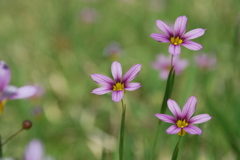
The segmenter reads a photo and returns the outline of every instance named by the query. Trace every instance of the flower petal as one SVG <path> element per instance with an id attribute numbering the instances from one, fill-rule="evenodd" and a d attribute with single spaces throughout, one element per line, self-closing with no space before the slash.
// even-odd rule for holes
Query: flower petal
<path id="1" fill-rule="evenodd" d="M 132 83 L 128 83 L 126 84 L 124 89 L 129 91 L 133 91 L 136 90 L 141 87 L 140 83 L 134 83 L 136 82 Z"/>
<path id="2" fill-rule="evenodd" d="M 101 87 L 94 89 L 91 93 L 99 95 L 102 95 L 107 93 L 111 91 L 112 91 L 112 89 L 108 87 Z"/>
<path id="3" fill-rule="evenodd" d="M 151 37 L 157 41 L 164 43 L 166 43 L 170 42 L 169 37 L 167 35 L 161 34 L 153 33 L 149 36 Z"/>
<path id="4" fill-rule="evenodd" d="M 186 119 L 188 121 L 195 111 L 197 102 L 197 100 L 195 96 L 193 96 L 189 98 L 185 104 L 182 110 L 182 119 Z"/>
<path id="5" fill-rule="evenodd" d="M 196 51 L 197 50 L 201 50 L 202 49 L 202 45 L 198 43 L 191 41 L 184 41 L 182 44 L 183 46 L 191 50 L 195 50 Z"/>
<path id="6" fill-rule="evenodd" d="M 133 80 L 137 75 L 140 71 L 141 69 L 141 64 L 137 64 L 133 66 L 125 73 L 125 74 L 122 80 L 122 82 L 126 84 L 127 83 Z"/>
<path id="7" fill-rule="evenodd" d="M 168 49 L 169 53 L 175 56 L 180 54 L 181 49 L 180 46 L 181 45 L 177 45 L 171 44 L 170 45 Z"/>
<path id="8" fill-rule="evenodd" d="M 118 101 L 122 100 L 122 99 L 124 95 L 124 93 L 121 89 L 120 91 L 113 91 L 112 94 L 112 100 L 116 102 L 120 102 Z"/>
<path id="9" fill-rule="evenodd" d="M 113 80 L 110 78 L 101 74 L 91 74 L 92 79 L 97 83 L 104 86 L 111 86 L 115 84 Z"/>
<path id="10" fill-rule="evenodd" d="M 175 35 L 173 36 L 177 37 L 181 37 L 184 33 L 186 30 L 186 25 L 188 20 L 186 16 L 181 16 L 177 18 L 174 24 L 174 33 Z"/>
<path id="11" fill-rule="evenodd" d="M 190 39 L 194 39 L 199 37 L 203 35 L 204 34 L 206 29 L 198 28 L 196 29 L 194 29 L 190 31 L 185 34 L 184 33 L 183 39 L 189 40 Z"/>
<path id="12" fill-rule="evenodd" d="M 176 134 L 180 132 L 181 128 L 179 128 L 175 125 L 170 126 L 166 131 L 168 134 Z"/>
<path id="13" fill-rule="evenodd" d="M 183 128 L 184 130 L 190 134 L 200 134 L 198 135 L 202 134 L 202 130 L 198 127 L 192 125 L 188 125 L 188 126 Z"/>
<path id="14" fill-rule="evenodd" d="M 169 99 L 167 102 L 168 107 L 173 114 L 176 118 L 177 119 L 181 119 L 181 112 L 180 108 L 177 103 L 173 100 Z"/>
<path id="15" fill-rule="evenodd" d="M 0 61 L 0 91 L 3 91 L 4 87 L 7 86 L 10 80 L 11 76 L 11 72 L 9 68 L 5 62 L 4 61 Z"/>
<path id="16" fill-rule="evenodd" d="M 111 69 L 113 77 L 115 81 L 116 82 L 120 82 L 120 81 L 122 77 L 122 67 L 120 63 L 116 61 L 115 60 L 112 64 Z"/>
<path id="17" fill-rule="evenodd" d="M 213 117 L 209 116 L 209 114 L 201 114 L 193 117 L 189 120 L 189 124 L 197 124 L 209 121 L 209 120 Z"/>
<path id="18" fill-rule="evenodd" d="M 15 94 L 16 94 L 16 93 L 18 89 L 17 87 L 10 85 L 7 86 L 3 89 L 2 94 L 0 97 L 1 97 L 0 100 L 1 102 L 3 99 L 7 99 Z"/>
<path id="19" fill-rule="evenodd" d="M 176 120 L 176 118 L 172 116 L 164 114 L 160 114 L 159 113 L 155 114 L 156 117 L 163 121 L 168 123 L 172 123 L 175 124 Z"/>
<path id="20" fill-rule="evenodd" d="M 24 86 L 17 89 L 16 93 L 8 98 L 9 99 L 22 99 L 31 97 L 37 94 L 39 90 L 39 87 L 35 86 L 27 85 L 29 86 Z"/>
<path id="21" fill-rule="evenodd" d="M 173 34 L 171 27 L 170 28 L 167 24 L 160 20 L 158 20 L 157 19 L 156 24 L 163 32 L 167 34 L 168 37 L 171 37 Z"/>

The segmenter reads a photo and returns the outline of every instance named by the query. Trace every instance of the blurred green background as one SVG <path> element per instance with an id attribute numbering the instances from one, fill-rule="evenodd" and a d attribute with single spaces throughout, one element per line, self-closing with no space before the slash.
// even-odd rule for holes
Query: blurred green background
<path id="1" fill-rule="evenodd" d="M 159 112 L 165 89 L 166 81 L 159 79 L 159 73 L 151 67 L 151 63 L 156 60 L 156 54 L 161 53 L 168 55 L 168 44 L 162 44 L 149 37 L 150 33 L 160 33 L 155 23 L 159 19 L 172 25 L 178 16 L 184 15 L 188 17 L 187 31 L 197 28 L 207 28 L 206 33 L 194 41 L 202 44 L 204 49 L 199 52 L 192 51 L 182 47 L 181 58 L 189 59 L 189 66 L 182 74 L 176 77 L 172 98 L 182 107 L 189 97 L 195 95 L 198 99 L 198 105 L 195 114 L 208 113 L 213 117 L 211 121 L 198 126 L 204 131 L 201 136 L 188 134 L 184 136 L 180 145 L 179 159 L 190 160 L 231 160 L 240 159 L 240 131 L 239 127 L 240 117 L 240 89 L 239 76 L 240 58 L 239 53 L 240 37 L 240 0 L 194 0 L 190 1 L 186 0 L 179 1 L 169 0 L 46 0 L 0 0 L 0 57 L 10 66 L 12 73 L 11 84 L 19 87 L 28 84 L 36 84 L 44 87 L 45 93 L 42 98 L 38 99 L 8 101 L 4 111 L 0 118 L 1 134 L 3 140 L 21 128 L 21 122 L 26 119 L 33 120 L 33 128 L 20 134 L 2 148 L 5 157 L 21 158 L 29 141 L 34 138 L 40 139 L 45 147 L 46 156 L 50 155 L 57 160 L 100 160 L 104 151 L 105 160 L 113 160 L 118 158 L 118 149 L 119 130 L 121 115 L 121 105 L 111 101 L 111 94 L 99 96 L 89 93 L 99 86 L 91 79 L 90 74 L 100 73 L 111 77 L 110 67 L 113 60 L 104 54 L 108 45 L 113 42 L 117 42 L 122 50 L 118 60 L 122 64 L 124 73 L 134 64 L 142 64 L 141 73 L 133 80 L 142 84 L 141 88 L 133 92 L 127 92 L 124 100 L 127 106 L 125 137 L 125 151 L 124 160 L 148 160 L 151 152 L 158 121 L 154 114 Z M 165 131 L 171 124 L 164 123 L 161 128 L 156 150 L 159 160 L 170 160 L 178 135 L 168 135 Z M 194 62 L 194 56 L 201 52 L 210 53 L 215 55 L 218 60 L 214 71 L 203 71 L 197 68 Z"/>

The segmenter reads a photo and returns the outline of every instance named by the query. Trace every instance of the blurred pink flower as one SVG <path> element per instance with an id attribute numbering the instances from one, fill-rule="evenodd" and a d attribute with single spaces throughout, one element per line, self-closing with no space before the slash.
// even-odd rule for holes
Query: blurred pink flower
<path id="1" fill-rule="evenodd" d="M 122 48 L 120 46 L 118 42 L 112 42 L 104 48 L 103 54 L 108 57 L 112 59 L 113 60 L 117 60 L 119 57 L 120 59 L 120 57 L 123 52 L 122 53 Z"/>
<path id="2" fill-rule="evenodd" d="M 33 141 L 32 139 L 25 150 L 24 159 L 25 160 L 43 160 L 44 158 L 44 149 L 42 144 L 39 140 L 35 139 L 33 139 Z"/>
<path id="3" fill-rule="evenodd" d="M 44 151 L 44 147 L 41 141 L 37 139 L 32 139 L 27 146 L 25 150 L 24 157 L 23 155 L 23 160 L 52 160 L 56 159 L 51 156 L 47 156 L 46 158 Z"/>
<path id="4" fill-rule="evenodd" d="M 83 8 L 81 11 L 80 15 L 81 21 L 82 21 L 87 24 L 91 24 L 97 22 L 98 19 L 98 15 L 96 9 L 92 8 Z"/>
<path id="5" fill-rule="evenodd" d="M 7 100 L 16 99 L 20 99 L 29 98 L 35 95 L 36 95 L 39 90 L 39 87 L 31 85 L 29 85 L 18 88 L 9 84 L 11 77 L 11 71 L 7 65 L 4 61 L 0 61 L 0 99 L 0 115 L 2 112 L 4 107 Z"/>
<path id="6" fill-rule="evenodd" d="M 177 18 L 174 24 L 174 29 L 173 29 L 161 20 L 157 20 L 156 23 L 160 30 L 161 30 L 166 34 L 161 34 L 153 33 L 149 36 L 151 37 L 157 41 L 159 42 L 166 43 L 170 43 L 170 45 L 168 49 L 169 53 L 173 55 L 179 55 L 181 51 L 180 45 L 182 45 L 187 48 L 191 50 L 198 50 L 202 49 L 202 45 L 198 43 L 189 40 L 197 38 L 201 36 L 205 33 L 205 29 L 199 28 L 192 30 L 186 33 L 185 34 L 187 22 L 188 20 L 186 16 L 181 16 Z"/>
<path id="7" fill-rule="evenodd" d="M 159 75 L 161 79 L 167 79 L 169 72 L 171 68 L 171 56 L 168 56 L 168 57 L 162 54 L 158 54 L 157 56 L 157 60 L 156 61 L 152 63 L 152 67 L 155 69 L 160 71 L 160 73 Z M 181 59 L 177 56 L 174 56 L 173 59 L 173 63 L 172 61 L 174 68 L 175 72 L 177 75 L 181 74 L 184 69 L 188 66 L 188 61 L 185 59 Z"/>
<path id="8" fill-rule="evenodd" d="M 214 68 L 216 64 L 216 57 L 212 55 L 208 55 L 204 53 L 200 54 L 199 54 L 195 56 L 195 61 L 197 66 L 201 69 L 206 70 L 210 70 L 214 69 Z"/>
<path id="9" fill-rule="evenodd" d="M 160 113 L 155 114 L 156 117 L 165 122 L 175 124 L 171 126 L 165 131 L 169 134 L 177 134 L 181 136 L 185 135 L 186 131 L 187 132 L 190 134 L 202 134 L 202 130 L 199 128 L 191 124 L 197 124 L 209 121 L 212 117 L 207 114 L 202 114 L 195 116 L 191 118 L 191 117 L 194 113 L 196 109 L 197 102 L 197 98 L 193 96 L 189 98 L 183 108 L 181 112 L 181 110 L 177 103 L 173 100 L 169 99 L 167 102 L 168 107 L 174 116 L 175 117 L 165 114 L 158 114 Z"/>
<path id="10" fill-rule="evenodd" d="M 133 91 L 141 87 L 140 83 L 134 83 L 136 82 L 129 83 L 137 76 L 141 69 L 141 64 L 137 64 L 133 66 L 125 73 L 123 77 L 122 76 L 122 67 L 120 63 L 116 61 L 115 60 L 112 64 L 111 68 L 113 79 L 113 80 L 110 78 L 101 74 L 91 74 L 92 79 L 97 83 L 103 86 L 95 89 L 90 93 L 101 95 L 105 94 L 109 92 L 112 92 L 112 100 L 116 102 L 118 102 L 123 99 L 125 90 L 128 91 Z"/>

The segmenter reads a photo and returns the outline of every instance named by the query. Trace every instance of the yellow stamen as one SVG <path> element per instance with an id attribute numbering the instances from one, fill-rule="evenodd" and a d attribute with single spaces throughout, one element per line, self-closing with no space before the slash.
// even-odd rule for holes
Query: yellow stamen
<path id="1" fill-rule="evenodd" d="M 115 91 L 124 90 L 124 84 L 119 82 L 118 82 L 114 85 L 113 86 L 113 90 Z"/>
<path id="2" fill-rule="evenodd" d="M 188 124 L 185 119 L 183 120 L 178 120 L 176 123 L 176 125 L 180 128 L 182 128 L 180 132 L 178 134 L 179 136 L 183 136 L 187 133 L 186 132 L 183 128 L 187 126 L 188 126 Z"/>
<path id="3" fill-rule="evenodd" d="M 7 99 L 5 99 L 1 101 L 0 104 L 0 116 L 2 114 L 4 107 L 7 101 L 5 100 Z"/>
<path id="4" fill-rule="evenodd" d="M 180 45 L 183 41 L 181 38 L 177 37 L 171 37 L 170 41 L 171 41 L 172 44 L 176 45 Z"/>

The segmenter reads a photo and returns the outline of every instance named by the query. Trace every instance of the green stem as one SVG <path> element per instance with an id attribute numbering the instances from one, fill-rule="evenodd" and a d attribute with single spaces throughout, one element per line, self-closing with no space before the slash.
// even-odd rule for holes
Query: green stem
<path id="1" fill-rule="evenodd" d="M 122 99 L 121 101 L 122 105 L 122 115 L 121 124 L 120 135 L 119 150 L 119 160 L 122 160 L 123 159 L 123 155 L 124 147 L 123 149 L 124 143 L 124 135 L 125 121 L 126 108 L 126 104 L 125 106 Z"/>
<path id="2" fill-rule="evenodd" d="M 1 145 L 0 146 L 0 159 L 2 159 L 3 158 L 2 153 L 2 145 Z M 0 144 L 1 144 L 1 137 L 0 135 Z"/>
<path id="3" fill-rule="evenodd" d="M 179 139 L 176 145 L 173 153 L 172 160 L 177 160 L 179 148 L 179 146 L 181 139 L 182 136 L 179 136 Z"/>

